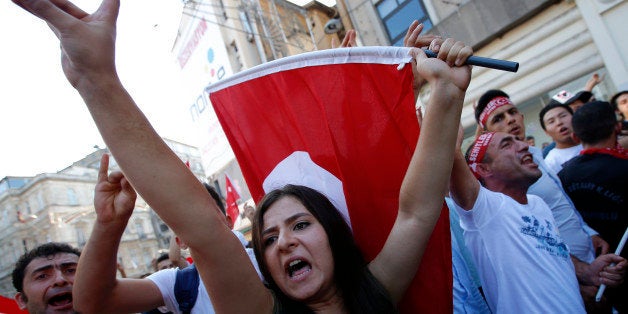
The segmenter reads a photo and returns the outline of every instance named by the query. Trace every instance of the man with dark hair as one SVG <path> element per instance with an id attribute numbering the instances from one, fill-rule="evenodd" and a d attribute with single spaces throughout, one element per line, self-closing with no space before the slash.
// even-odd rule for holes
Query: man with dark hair
<path id="1" fill-rule="evenodd" d="M 158 271 L 175 267 L 171 261 L 168 253 L 161 253 L 157 258 L 154 265 L 155 271 Z"/>
<path id="2" fill-rule="evenodd" d="M 118 171 L 108 174 L 108 165 L 109 157 L 106 153 L 102 158 L 98 180 L 95 190 L 94 200 L 97 217 L 89 240 L 83 251 L 76 280 L 78 288 L 76 292 L 77 299 L 90 300 L 76 306 L 84 312 L 99 312 L 103 313 L 126 312 L 142 312 L 164 307 L 173 313 L 182 313 L 187 311 L 182 309 L 176 295 L 177 275 L 178 269 L 167 269 L 159 271 L 143 279 L 117 279 L 115 275 L 116 255 L 121 237 L 135 206 L 136 194 L 134 190 L 122 173 Z M 214 313 L 214 309 L 204 284 L 200 281 L 196 300 L 188 304 L 191 309 L 189 313 L 196 314 Z M 221 208 L 222 202 L 218 195 L 210 185 L 204 185 L 208 192 Z M 251 267 L 258 267 L 252 250 L 245 251 L 251 260 Z M 182 241 L 179 245 L 186 245 Z"/>
<path id="3" fill-rule="evenodd" d="M 624 273 L 625 259 L 612 254 L 601 255 L 590 264 L 573 264 L 569 254 L 569 249 L 561 236 L 549 207 L 538 197 L 527 193 L 530 186 L 543 175 L 534 161 L 527 145 L 510 134 L 499 132 L 491 132 L 480 135 L 472 145 L 466 161 L 459 149 L 455 155 L 450 184 L 450 193 L 460 218 L 460 224 L 464 231 L 465 244 L 469 248 L 479 274 L 488 304 L 494 313 L 524 312 L 537 313 L 585 313 L 578 283 L 590 285 L 617 285 Z M 614 262 L 619 264 L 615 267 L 609 265 Z"/>
<path id="4" fill-rule="evenodd" d="M 598 247 L 602 253 L 608 252 L 608 244 L 593 230 L 584 223 L 564 191 L 556 174 L 548 168 L 543 159 L 540 148 L 529 147 L 529 151 L 542 174 L 540 178 L 530 186 L 527 193 L 538 196 L 545 201 L 551 210 L 562 237 L 570 249 L 570 253 L 579 260 L 588 263 L 592 262 L 595 257 L 595 252 Z M 507 94 L 500 90 L 489 90 L 479 98 L 478 105 L 475 110 L 475 116 L 482 131 L 507 133 L 514 136 L 516 140 L 522 141 L 525 136 L 525 126 L 523 120 L 523 115 L 514 105 Z"/>
<path id="5" fill-rule="evenodd" d="M 76 313 L 73 308 L 72 288 L 74 283 L 74 278 L 80 254 L 78 250 L 64 243 L 56 243 L 52 242 L 41 245 L 22 255 L 16 264 L 12 274 L 13 284 L 17 292 L 14 298 L 21 309 L 27 309 L 29 313 L 34 314 L 53 312 L 64 313 Z"/>
<path id="6" fill-rule="evenodd" d="M 535 143 L 535 137 L 531 135 L 529 135 L 525 137 L 526 144 L 527 142 L 529 146 L 536 146 Z"/>
<path id="7" fill-rule="evenodd" d="M 571 121 L 573 114 L 573 110 L 567 105 L 553 100 L 539 112 L 539 117 L 540 123 L 546 134 L 552 138 L 556 144 L 555 148 L 550 151 L 544 160 L 547 165 L 554 173 L 558 173 L 562 169 L 562 165 L 567 161 L 574 157 L 582 150 L 582 145 L 571 135 L 573 134 Z"/>
<path id="8" fill-rule="evenodd" d="M 628 225 L 628 152 L 617 145 L 617 137 L 620 131 L 620 126 L 613 107 L 608 102 L 597 102 L 586 103 L 579 111 L 575 113 L 572 121 L 575 135 L 581 140 L 584 148 L 580 155 L 565 163 L 563 170 L 558 174 L 567 192 L 587 223 L 599 230 L 601 235 L 607 240 L 613 249 L 617 246 Z M 628 311 L 628 285 L 624 284 L 618 289 L 609 289 L 607 293 L 611 302 L 621 314 Z M 628 257 L 628 249 L 624 249 L 621 256 Z"/>

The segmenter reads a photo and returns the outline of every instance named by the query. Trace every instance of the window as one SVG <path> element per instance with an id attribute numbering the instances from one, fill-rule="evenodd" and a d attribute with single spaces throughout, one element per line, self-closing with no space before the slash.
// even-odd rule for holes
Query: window
<path id="1" fill-rule="evenodd" d="M 384 24 L 392 45 L 395 46 L 403 46 L 403 40 L 408 28 L 414 19 L 424 24 L 424 32 L 432 28 L 432 24 L 427 12 L 421 0 L 381 0 L 376 6 L 378 12 Z"/>
<path id="2" fill-rule="evenodd" d="M 139 238 L 141 239 L 145 239 L 146 237 L 146 235 L 144 231 L 143 220 L 139 219 L 136 219 L 135 222 L 135 230 L 138 235 Z"/>
<path id="3" fill-rule="evenodd" d="M 78 205 L 78 203 L 76 193 L 74 189 L 70 188 L 69 188 L 65 191 L 67 192 L 68 204 L 71 205 Z"/>

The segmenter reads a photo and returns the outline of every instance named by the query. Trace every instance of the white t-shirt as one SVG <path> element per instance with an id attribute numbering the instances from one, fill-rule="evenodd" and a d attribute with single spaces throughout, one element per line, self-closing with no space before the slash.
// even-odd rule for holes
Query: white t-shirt
<path id="1" fill-rule="evenodd" d="M 534 162 L 538 164 L 542 172 L 542 176 L 528 189 L 528 193 L 540 197 L 549 207 L 562 237 L 573 255 L 582 261 L 589 263 L 593 261 L 595 257 L 590 235 L 598 234 L 584 222 L 565 192 L 556 173 L 549 169 L 542 158 L 542 151 L 538 148 L 530 146 L 529 151 L 532 153 Z"/>
<path id="2" fill-rule="evenodd" d="M 464 231 L 464 239 L 477 267 L 485 296 L 493 313 L 584 313 L 585 311 L 573 265 L 567 248 L 559 234 L 549 208 L 541 199 L 533 195 L 528 195 L 528 204 L 524 205 L 501 193 L 492 192 L 481 186 L 478 197 L 472 209 L 467 211 L 454 204 L 460 216 L 460 224 Z"/>
<path id="3" fill-rule="evenodd" d="M 175 298 L 174 288 L 176 280 L 177 269 L 167 269 L 156 272 L 147 277 L 157 285 L 163 297 L 165 306 L 168 311 L 177 314 L 182 314 L 179 310 L 179 305 Z M 201 278 L 199 282 L 199 289 L 197 299 L 191 311 L 191 314 L 211 314 L 215 313 L 214 309 L 203 282 Z M 247 254 L 261 279 L 262 276 L 257 263 L 253 249 L 245 248 Z M 246 241 L 240 232 L 233 230 L 235 237 L 236 235 L 243 245 L 246 243 L 241 240 Z"/>
<path id="4" fill-rule="evenodd" d="M 563 164 L 579 154 L 583 147 L 580 143 L 577 145 L 572 147 L 566 148 L 555 148 L 550 151 L 544 160 L 550 170 L 557 174 L 563 168 Z"/>

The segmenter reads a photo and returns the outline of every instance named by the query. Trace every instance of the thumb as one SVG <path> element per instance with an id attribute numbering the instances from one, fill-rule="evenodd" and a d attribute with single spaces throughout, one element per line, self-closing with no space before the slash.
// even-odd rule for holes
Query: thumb
<path id="1" fill-rule="evenodd" d="M 103 1 L 96 12 L 95 11 L 95 15 L 102 15 L 107 21 L 112 22 L 112 23 L 116 21 L 118 16 L 120 4 L 120 0 L 103 0 Z"/>
<path id="2" fill-rule="evenodd" d="M 409 55 L 418 62 L 418 61 L 422 60 L 427 59 L 427 57 L 425 53 L 422 49 L 418 48 L 413 48 L 409 51 Z"/>

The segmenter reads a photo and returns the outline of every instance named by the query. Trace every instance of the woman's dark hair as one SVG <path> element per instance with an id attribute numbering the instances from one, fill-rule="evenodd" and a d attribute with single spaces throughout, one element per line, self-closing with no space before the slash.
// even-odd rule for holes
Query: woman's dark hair
<path id="1" fill-rule="evenodd" d="M 312 313 L 305 305 L 289 299 L 279 288 L 275 283 L 267 267 L 264 258 L 264 246 L 261 234 L 264 227 L 263 217 L 265 212 L 277 201 L 285 197 L 292 197 L 300 202 L 321 224 L 326 232 L 334 261 L 334 280 L 343 300 L 345 308 L 351 313 L 392 313 L 396 312 L 395 306 L 383 287 L 368 271 L 367 264 L 356 243 L 349 227 L 339 212 L 334 206 L 324 195 L 313 189 L 304 186 L 292 185 L 286 185 L 285 187 L 269 192 L 258 204 L 252 228 L 254 251 L 261 271 L 268 284 L 288 313 Z"/>

